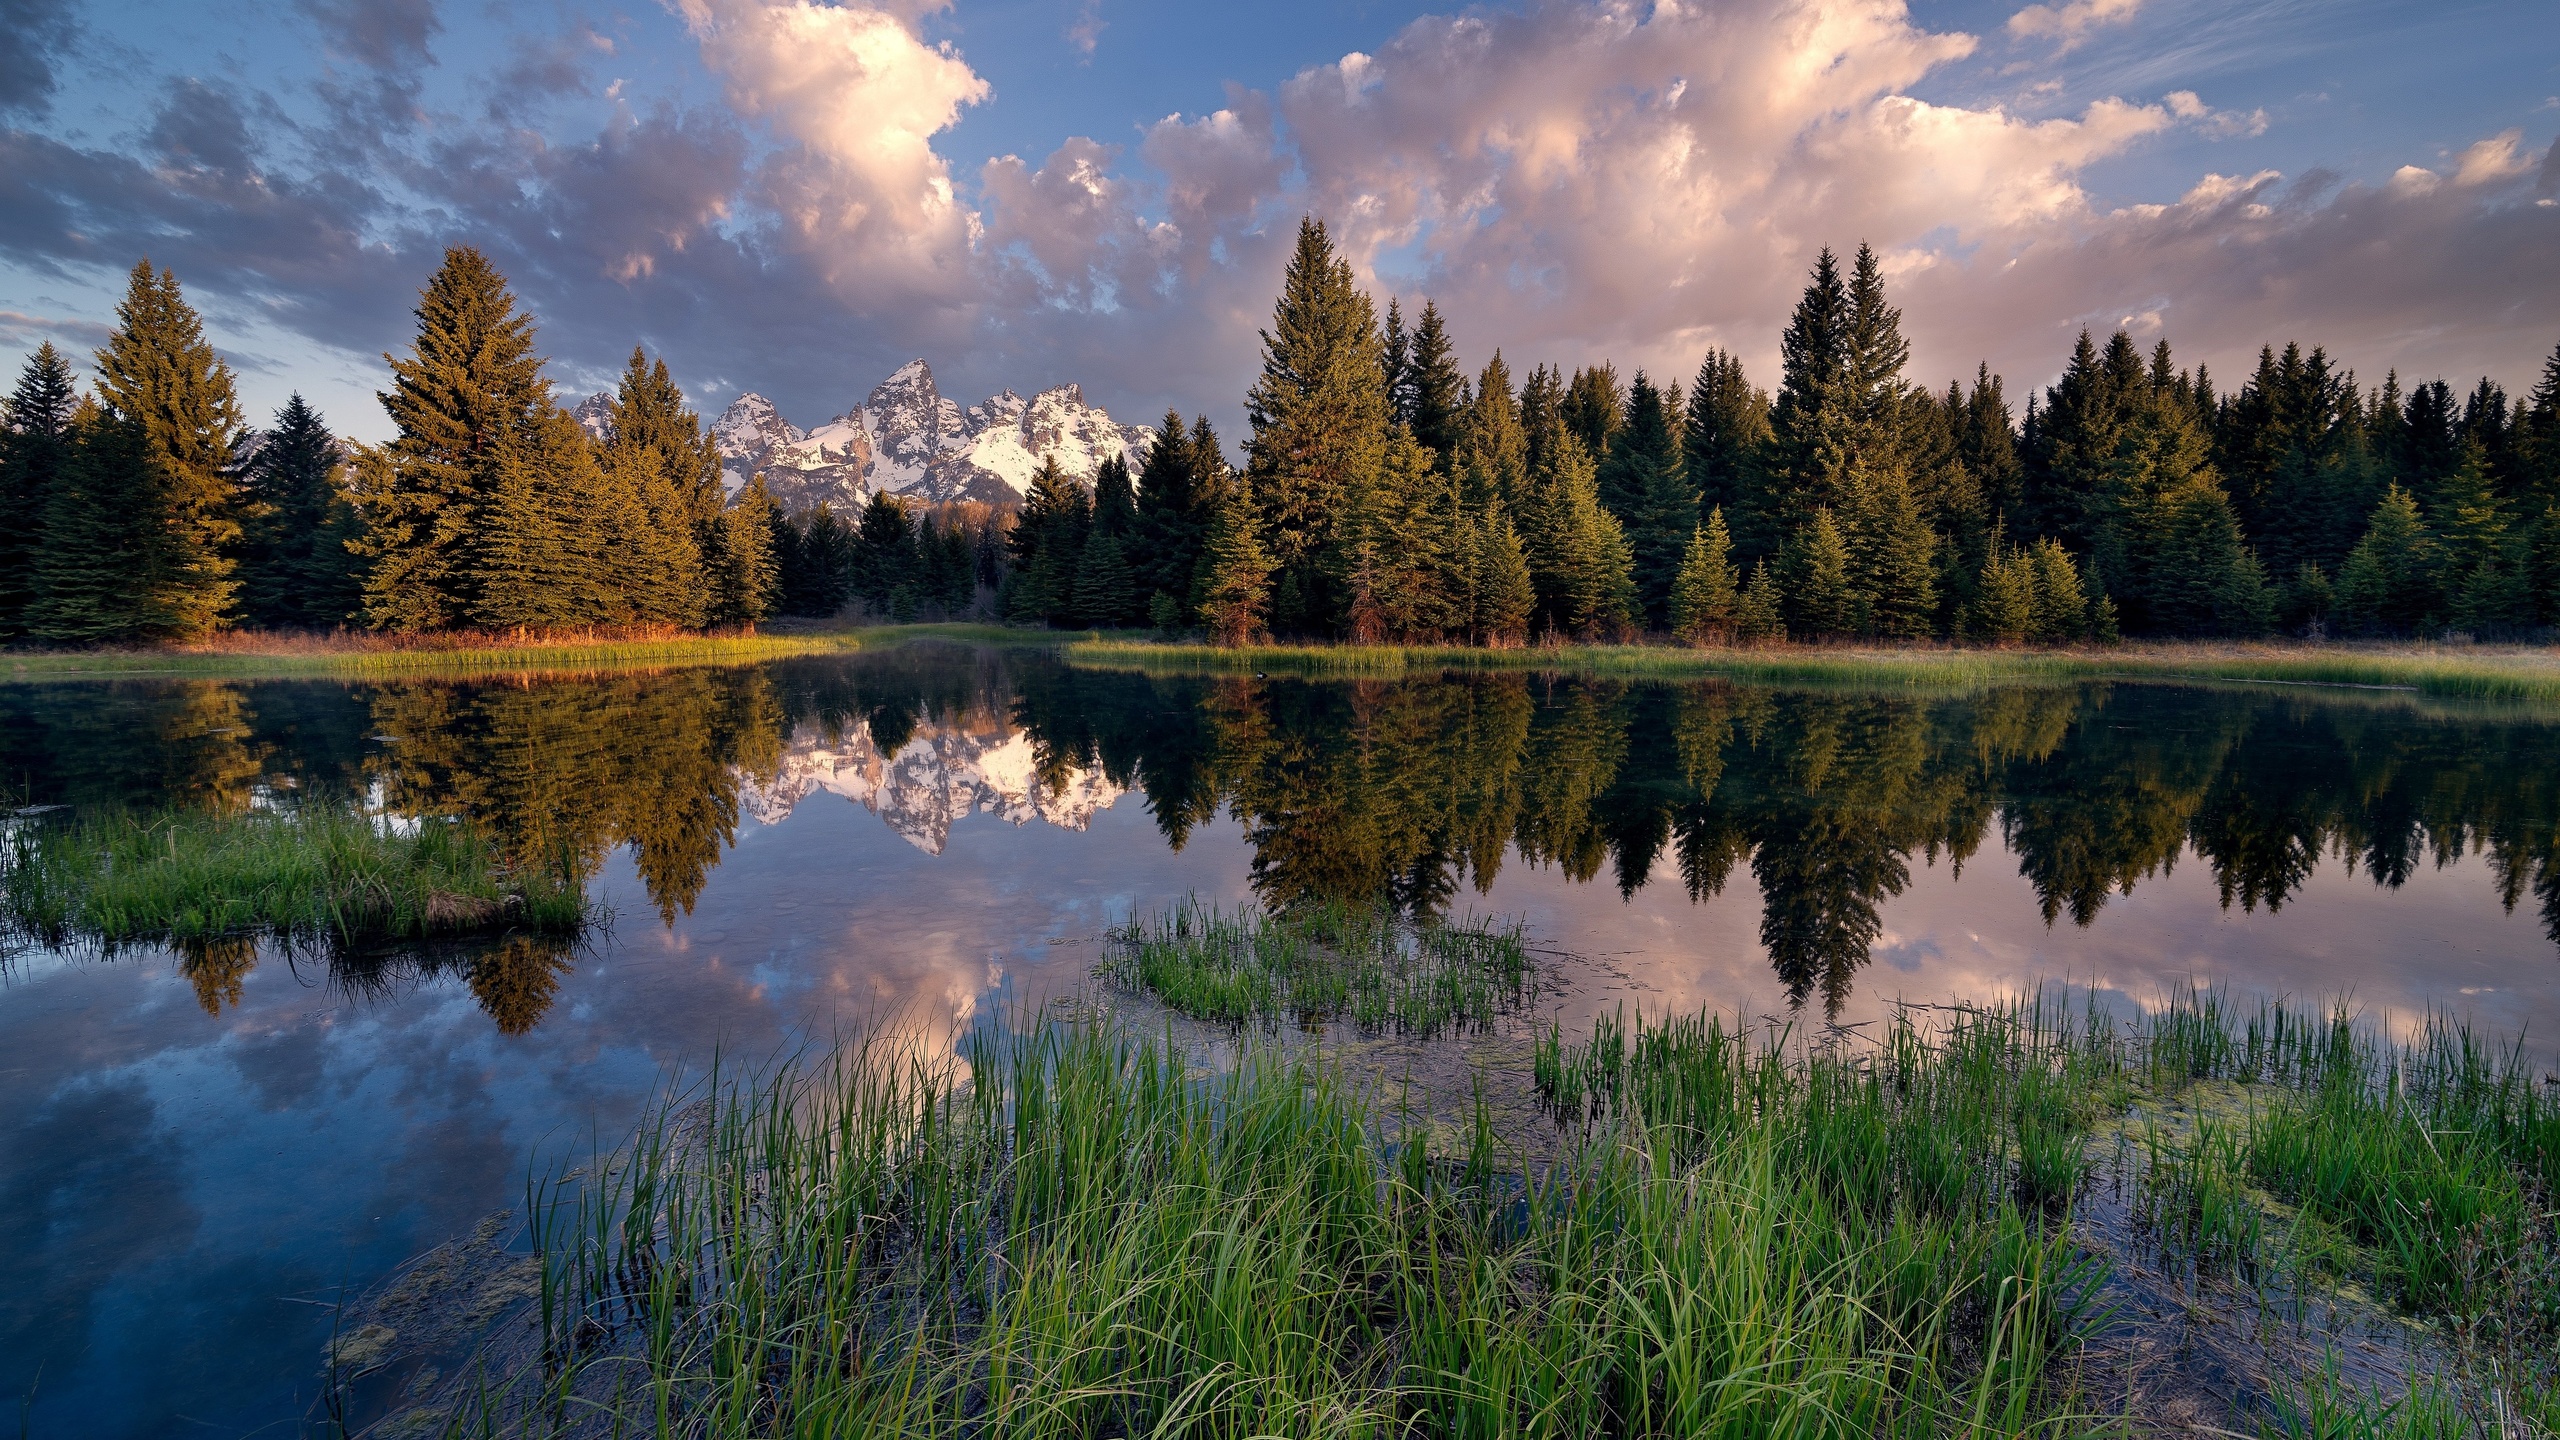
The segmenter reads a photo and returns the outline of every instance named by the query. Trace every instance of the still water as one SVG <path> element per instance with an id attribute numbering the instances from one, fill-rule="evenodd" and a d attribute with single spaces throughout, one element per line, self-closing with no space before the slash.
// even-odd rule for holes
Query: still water
<path id="1" fill-rule="evenodd" d="M 1851 1023 L 1908 1001 L 1999 997 L 2062 981 L 2134 1006 L 2191 983 L 2355 1004 L 2385 1019 L 2445 1006 L 2499 1031 L 2545 1033 L 2560 1016 L 2560 715 L 2451 706 L 2378 692 L 2127 684 L 2000 687 L 1952 696 L 1502 675 L 1378 684 L 1150 677 L 1069 668 L 1041 651 L 915 646 L 874 656 L 648 674 L 375 683 L 168 681 L 0 686 L 0 784 L 17 804 L 245 806 L 351 792 L 398 816 L 469 815 L 520 854 L 573 857 L 616 921 L 589 943 L 326 959 L 272 948 L 9 956 L 0 985 L 0 1394 L 37 1435 L 295 1434 L 321 1390 L 334 1301 L 520 1200 L 529 1165 L 609 1146 L 668 1076 L 723 1056 L 764 1059 L 862 1025 L 926 1035 L 1085 985 L 1107 925 L 1190 894 L 1231 903 L 1383 897 L 1411 910 L 1517 916 L 1552 955 L 1547 1007 L 1571 1028 L 1602 1007 L 1717 1009 Z"/>

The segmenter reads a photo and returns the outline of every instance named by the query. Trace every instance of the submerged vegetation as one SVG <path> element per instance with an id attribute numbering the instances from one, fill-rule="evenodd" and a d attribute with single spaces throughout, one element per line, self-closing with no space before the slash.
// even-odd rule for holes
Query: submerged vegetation
<path id="1" fill-rule="evenodd" d="M 1584 1040 L 1550 1029 L 1526 1077 L 1561 1146 L 1503 1134 L 1483 1102 L 1440 1127 L 1355 1077 L 1337 1053 L 1237 1030 L 1229 1065 L 1201 1069 L 1178 1043 L 1088 1015 L 974 1030 L 944 1059 L 879 1039 L 751 1079 L 714 1074 L 707 1095 L 675 1094 L 615 1161 L 533 1187 L 540 1348 L 447 1392 L 446 1433 L 761 1435 L 1981 1435 L 2146 1433 L 2155 1422 L 2105 1356 L 2123 1292 L 2100 1220 L 2130 1214 L 2142 1255 L 2192 1306 L 2283 1306 L 2347 1286 L 2388 1298 L 2405 1369 L 2346 1375 L 2332 1333 L 2299 1322 L 2284 1340 L 2301 1364 L 2235 1396 L 2234 1418 L 2262 1434 L 2481 1436 L 2546 1431 L 2560 1415 L 2548 1343 L 2560 1329 L 2560 1274 L 2549 1263 L 2560 1113 L 2522 1058 L 2441 1020 L 2397 1046 L 2340 1013 L 2232 1012 L 2218 995 L 2190 994 L 2131 1025 L 2044 1002 L 1898 1018 L 1874 1039 L 1803 1041 L 1712 1017 L 1602 1018 Z M 1286 928 L 1191 909 L 1133 929 L 1132 946 L 1227 951 L 1289 940 Z M 2166 1129 L 2158 1117 L 2207 1086 L 2232 1101 L 2222 1120 Z M 1291 1014 L 1285 985 L 1213 1012 L 1224 1021 Z"/>
<path id="2" fill-rule="evenodd" d="M 314 805 L 281 812 L 139 814 L 119 811 L 53 824 L 39 816 L 17 820 L 6 833 L 6 869 L 0 872 L 0 927 L 52 945 L 85 940 L 109 946 L 161 942 L 185 945 L 265 935 L 346 945 L 518 931 L 540 934 L 574 933 L 589 921 L 589 910 L 577 878 L 549 867 L 507 863 L 469 824 L 432 821 L 399 826 L 344 808 Z"/>

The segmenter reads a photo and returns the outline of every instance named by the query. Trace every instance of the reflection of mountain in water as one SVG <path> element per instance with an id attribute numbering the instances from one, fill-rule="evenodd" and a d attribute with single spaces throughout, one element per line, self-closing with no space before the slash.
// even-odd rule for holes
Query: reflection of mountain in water
<path id="1" fill-rule="evenodd" d="M 1065 829 L 1085 830 L 1095 814 L 1113 805 L 1124 792 L 1095 768 L 1079 767 L 1044 774 L 1032 737 L 984 714 L 958 717 L 950 725 L 920 725 L 905 743 L 885 755 L 865 724 L 831 741 L 815 731 L 802 732 L 784 752 L 777 778 L 741 796 L 741 815 L 766 825 L 781 822 L 806 798 L 820 791 L 840 796 L 879 816 L 895 832 L 929 855 L 944 852 L 954 823 L 974 813 L 993 814 L 1018 827 L 1036 820 Z"/>

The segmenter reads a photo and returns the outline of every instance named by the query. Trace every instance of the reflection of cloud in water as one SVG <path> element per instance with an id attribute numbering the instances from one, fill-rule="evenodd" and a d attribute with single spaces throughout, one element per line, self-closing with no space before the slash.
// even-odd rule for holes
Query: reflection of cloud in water
<path id="1" fill-rule="evenodd" d="M 1123 792 L 1095 769 L 1071 766 L 1044 776 L 1032 737 L 986 717 L 971 717 L 948 724 L 922 723 L 905 744 L 886 754 L 874 743 L 870 725 L 855 726 L 833 745 L 811 730 L 796 736 L 783 756 L 779 773 L 771 782 L 751 789 L 741 801 L 744 814 L 766 825 L 781 823 L 809 795 L 822 792 L 844 797 L 883 819 L 890 829 L 927 854 L 941 855 L 949 845 L 952 825 L 974 813 L 989 813 L 1019 827 L 1037 821 L 1072 830 L 1086 830 L 1095 814 L 1115 803 Z"/>

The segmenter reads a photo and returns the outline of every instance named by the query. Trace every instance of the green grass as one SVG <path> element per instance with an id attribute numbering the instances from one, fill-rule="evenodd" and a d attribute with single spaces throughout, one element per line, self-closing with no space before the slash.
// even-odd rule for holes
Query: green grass
<path id="1" fill-rule="evenodd" d="M 261 934 L 349 943 L 406 940 L 517 930 L 571 934 L 591 919 L 579 882 L 544 867 L 508 866 L 469 825 L 427 821 L 401 833 L 349 809 L 314 805 L 290 812 L 89 816 L 68 824 L 20 820 L 0 840 L 0 928 L 43 943 L 190 943 Z"/>
<path id="2" fill-rule="evenodd" d="M 1379 911 L 1317 906 L 1274 918 L 1250 907 L 1227 913 L 1193 901 L 1159 916 L 1134 919 L 1116 934 L 1098 974 L 1117 985 L 1151 993 L 1179 1014 L 1229 1025 L 1272 1024 L 1285 1016 L 1305 1026 L 1346 1018 L 1371 1031 L 1427 1036 L 1486 1023 L 1529 1002 L 1534 984 L 1522 931 L 1515 925 L 1473 921 L 1406 923 Z"/>
<path id="3" fill-rule="evenodd" d="M 532 1432 L 569 1420 L 620 1433 L 707 1436 L 2002 1436 L 2071 1432 L 2073 1395 L 2052 1373 L 2094 1277 L 2053 1215 L 2002 1187 L 1875 1188 L 1834 1090 L 1864 1084 L 1841 1067 L 1726 1046 L 1732 1074 L 1756 1104 L 1657 1119 L 1634 1106 L 1591 1115 L 1567 1159 L 1533 1168 L 1502 1154 L 1480 1109 L 1461 1152 L 1436 1155 L 1325 1060 L 1287 1056 L 1246 1034 L 1232 1070 L 1195 1072 L 1171 1046 L 1096 1021 L 969 1035 L 955 1064 L 875 1041 L 819 1064 L 676 1096 L 614 1161 L 533 1189 L 544 1358 L 453 1416 L 448 1433 Z M 1959 1105 L 1983 1101 L 1954 1062 L 1914 1049 L 1909 1072 Z"/>
<path id="4" fill-rule="evenodd" d="M 1546 646 L 1515 648 L 1277 645 L 1231 649 L 1199 644 L 1091 638 L 1067 644 L 1071 664 L 1170 673 L 1277 673 L 1322 678 L 1380 678 L 1470 670 L 1553 670 L 1637 678 L 1725 677 L 1759 681 L 1832 682 L 1952 689 L 2017 680 L 2172 679 L 2393 688 L 2442 698 L 2560 702 L 2560 649 L 2414 645 L 2154 643 L 2067 650 L 1987 650 L 1954 648 L 1780 647 L 1760 649 L 1682 649 L 1663 646 Z"/>
<path id="5" fill-rule="evenodd" d="M 48 652 L 0 651 L 0 680 L 30 681 L 172 675 L 372 678 L 386 676 L 534 672 L 573 672 L 684 665 L 747 663 L 854 649 L 860 642 L 844 634 L 778 635 L 538 641 L 520 644 L 486 643 L 396 645 L 385 643 L 241 639 L 217 647 Z"/>

